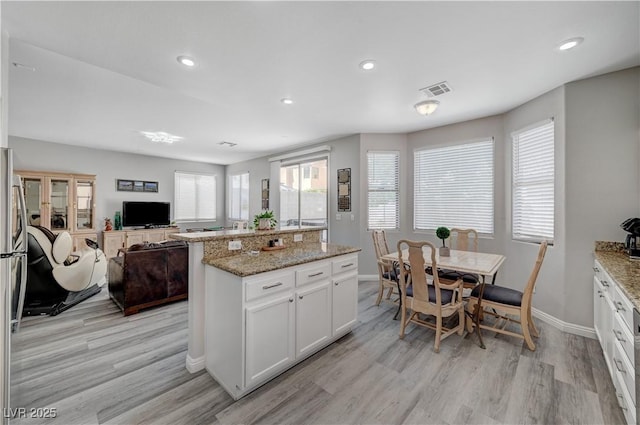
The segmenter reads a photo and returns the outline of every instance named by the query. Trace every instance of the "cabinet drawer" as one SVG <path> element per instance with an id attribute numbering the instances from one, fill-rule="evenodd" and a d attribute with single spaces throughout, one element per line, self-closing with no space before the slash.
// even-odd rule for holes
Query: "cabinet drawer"
<path id="1" fill-rule="evenodd" d="M 336 274 L 344 272 L 353 270 L 357 270 L 358 263 L 356 255 L 351 257 L 343 258 L 336 260 L 332 261 L 332 268 L 333 274 Z"/>
<path id="2" fill-rule="evenodd" d="M 632 365 L 634 364 L 634 342 L 633 337 L 630 332 L 623 320 L 620 314 L 614 314 L 613 327 L 613 331 L 614 337 L 620 344 L 624 352 Z"/>
<path id="3" fill-rule="evenodd" d="M 290 272 L 280 273 L 265 277 L 254 279 L 247 279 L 246 284 L 246 301 L 249 301 L 264 297 L 287 290 L 291 290 L 294 286 L 294 274 L 291 270 Z"/>
<path id="4" fill-rule="evenodd" d="M 635 370 L 624 352 L 619 342 L 615 340 L 614 345 L 613 364 L 615 373 L 621 380 L 626 388 L 631 400 L 631 408 L 635 409 Z"/>
<path id="5" fill-rule="evenodd" d="M 633 329 L 633 306 L 621 289 L 615 285 L 615 294 L 613 297 L 614 305 L 617 311 L 621 316 L 629 330 Z"/>
<path id="6" fill-rule="evenodd" d="M 593 269 L 595 277 L 599 280 L 602 278 L 602 274 L 603 268 L 596 259 L 594 261 Z"/>
<path id="7" fill-rule="evenodd" d="M 330 278 L 331 274 L 331 263 L 326 263 L 324 264 L 316 265 L 304 268 L 296 271 L 296 286 L 299 287 L 308 283 Z"/>

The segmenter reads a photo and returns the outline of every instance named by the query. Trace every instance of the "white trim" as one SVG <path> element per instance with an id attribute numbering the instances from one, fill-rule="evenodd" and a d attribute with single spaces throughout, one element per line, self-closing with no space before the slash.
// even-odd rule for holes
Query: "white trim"
<path id="1" fill-rule="evenodd" d="M 284 159 L 288 159 L 315 153 L 326 151 L 331 151 L 331 145 L 323 145 L 313 148 L 292 152 L 277 156 L 269 158 L 268 161 L 271 162 L 280 161 Z"/>
<path id="2" fill-rule="evenodd" d="M 542 311 L 532 307 L 532 312 L 533 316 L 541 320 L 546 323 L 551 325 L 560 331 L 593 339 L 597 339 L 597 336 L 595 332 L 594 328 L 587 327 L 566 322 L 556 318 Z"/>
<path id="3" fill-rule="evenodd" d="M 191 358 L 188 354 L 186 357 L 186 369 L 192 374 L 204 369 L 205 367 L 205 356 L 200 357 L 196 359 Z"/>
<path id="4" fill-rule="evenodd" d="M 358 281 L 377 281 L 379 278 L 379 276 L 375 274 L 370 274 L 372 275 L 358 275 Z"/>
<path id="5" fill-rule="evenodd" d="M 514 131 L 510 134 L 511 138 L 517 137 L 519 135 L 523 133 L 533 129 L 550 123 L 555 121 L 553 116 L 549 118 L 545 119 L 531 124 L 519 129 Z"/>

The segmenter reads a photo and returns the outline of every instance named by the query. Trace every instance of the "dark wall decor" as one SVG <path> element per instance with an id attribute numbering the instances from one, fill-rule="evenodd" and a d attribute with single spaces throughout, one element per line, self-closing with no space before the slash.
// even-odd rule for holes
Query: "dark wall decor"
<path id="1" fill-rule="evenodd" d="M 338 199 L 337 197 L 338 205 L 338 212 L 347 212 L 351 211 L 351 170 L 349 167 L 344 169 L 337 169 L 338 183 Z"/>
<path id="2" fill-rule="evenodd" d="M 117 191 L 142 192 L 149 192 L 158 193 L 158 181 L 141 181 L 125 179 L 116 179 L 116 187 Z"/>
<path id="3" fill-rule="evenodd" d="M 261 184 L 261 191 L 262 209 L 264 210 L 269 209 L 269 179 L 262 179 Z"/>

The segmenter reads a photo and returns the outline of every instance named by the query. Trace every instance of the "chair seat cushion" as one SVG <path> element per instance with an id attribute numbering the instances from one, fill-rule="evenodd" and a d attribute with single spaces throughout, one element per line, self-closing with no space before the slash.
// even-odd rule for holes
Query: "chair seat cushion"
<path id="1" fill-rule="evenodd" d="M 442 301 L 441 299 L 442 304 L 447 304 L 451 303 L 453 296 L 454 291 L 445 289 L 440 289 Z M 427 285 L 428 289 L 429 297 L 429 302 L 434 303 L 436 302 L 436 288 L 432 285 Z M 413 288 L 411 284 L 407 288 L 407 296 L 413 297 Z"/>
<path id="2" fill-rule="evenodd" d="M 388 272 L 384 272 L 383 275 L 384 278 L 390 280 L 394 280 L 392 281 L 398 282 L 400 272 L 398 268 L 394 268 L 394 269 Z"/>
<path id="3" fill-rule="evenodd" d="M 520 291 L 500 286 L 492 285 L 485 285 L 483 296 L 483 300 L 509 305 L 517 306 L 521 306 L 522 302 L 523 293 Z M 478 297 L 480 290 L 480 286 L 476 286 L 471 293 L 471 297 Z"/>
<path id="4" fill-rule="evenodd" d="M 478 274 L 468 273 L 458 272 L 458 271 L 443 269 L 445 270 L 440 270 L 438 274 L 439 278 L 443 279 L 452 280 L 454 281 L 461 278 L 465 283 L 470 283 L 477 284 L 480 280 Z"/>

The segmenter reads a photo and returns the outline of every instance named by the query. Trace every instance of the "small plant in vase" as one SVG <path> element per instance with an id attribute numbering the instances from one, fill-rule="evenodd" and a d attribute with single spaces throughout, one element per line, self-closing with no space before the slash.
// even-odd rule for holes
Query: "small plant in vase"
<path id="1" fill-rule="evenodd" d="M 254 221 L 253 223 L 255 228 L 259 230 L 268 230 L 275 227 L 277 223 L 277 221 L 273 212 L 273 211 L 266 210 L 261 213 L 254 216 Z"/>
<path id="2" fill-rule="evenodd" d="M 450 234 L 450 230 L 446 227 L 438 227 L 436 230 L 436 236 L 443 241 L 443 246 L 439 248 L 439 252 L 440 256 L 445 257 L 451 256 L 450 255 L 450 248 L 446 246 L 445 242 L 447 238 L 449 238 Z"/>

